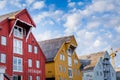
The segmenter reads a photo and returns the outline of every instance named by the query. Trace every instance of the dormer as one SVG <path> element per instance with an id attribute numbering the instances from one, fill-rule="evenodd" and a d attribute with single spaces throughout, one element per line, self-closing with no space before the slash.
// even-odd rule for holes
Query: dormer
<path id="1" fill-rule="evenodd" d="M 76 47 L 72 45 L 71 44 L 67 50 L 68 55 L 70 55 L 70 57 L 73 53 Z"/>

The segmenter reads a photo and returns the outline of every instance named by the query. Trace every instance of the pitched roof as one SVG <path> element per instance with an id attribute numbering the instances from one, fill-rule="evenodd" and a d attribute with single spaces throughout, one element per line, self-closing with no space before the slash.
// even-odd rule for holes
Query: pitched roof
<path id="1" fill-rule="evenodd" d="M 103 51 L 101 52 L 93 53 L 89 55 L 79 56 L 79 59 L 82 60 L 90 60 L 90 64 L 85 67 L 84 66 L 84 70 L 93 70 L 98 61 L 99 61 L 100 57 L 104 57 L 104 56 L 106 52 L 107 51 Z"/>
<path id="2" fill-rule="evenodd" d="M 12 12 L 4 15 L 0 15 L 0 22 L 6 19 L 7 18 L 14 16 L 23 10 L 17 10 L 19 11 Z"/>
<path id="3" fill-rule="evenodd" d="M 70 41 L 73 36 L 74 38 L 73 34 L 72 36 L 69 36 L 57 38 L 43 41 L 39 42 L 38 42 L 42 50 L 46 57 L 47 61 L 47 62 L 55 60 L 54 59 L 54 58 L 56 55 L 58 51 L 64 42 L 69 42 Z"/>

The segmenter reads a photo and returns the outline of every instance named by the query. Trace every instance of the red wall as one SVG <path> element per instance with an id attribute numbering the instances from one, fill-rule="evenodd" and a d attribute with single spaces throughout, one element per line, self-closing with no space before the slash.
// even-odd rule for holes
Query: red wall
<path id="1" fill-rule="evenodd" d="M 7 44 L 8 45 L 4 46 L 0 44 L 0 53 L 6 53 L 6 64 L 4 64 L 0 63 L 0 66 L 4 65 L 5 67 L 6 65 L 6 73 L 11 76 L 14 75 L 22 75 L 23 79 L 21 80 L 28 80 L 28 76 L 31 75 L 32 75 L 32 79 L 35 80 L 36 80 L 36 76 L 40 76 L 41 80 L 45 80 L 45 57 L 37 42 L 32 33 L 32 31 L 30 34 L 26 42 L 26 37 L 22 38 L 24 39 L 19 39 L 23 41 L 23 55 L 21 55 L 13 53 L 13 40 L 14 38 L 13 33 L 9 36 L 11 30 L 15 22 L 14 20 L 8 21 L 7 19 L 2 25 L 1 23 L 2 29 L 1 31 L 0 29 L 0 39 L 2 35 L 7 37 Z M 18 57 L 23 58 L 23 72 L 14 72 L 13 69 L 13 56 L 14 56 Z M 34 48 L 34 46 L 37 46 L 38 48 L 38 54 L 35 54 L 33 49 L 32 50 L 32 53 L 29 53 L 28 50 L 28 44 L 31 44 L 32 46 L 32 48 Z M 24 12 L 24 15 L 21 15 L 17 17 L 20 18 L 25 21 L 29 23 L 32 23 L 30 19 L 29 21 L 30 18 L 27 18 L 30 16 L 26 16 L 28 15 Z M 32 59 L 32 66 L 30 69 L 28 66 L 28 60 L 29 58 Z M 39 60 L 40 60 L 40 66 L 39 70 L 37 67 L 36 69 L 36 62 L 34 61 Z M 32 72 L 28 71 L 29 69 L 32 70 L 41 71 L 41 73 Z M 0 41 L 1 43 L 1 38 Z"/>

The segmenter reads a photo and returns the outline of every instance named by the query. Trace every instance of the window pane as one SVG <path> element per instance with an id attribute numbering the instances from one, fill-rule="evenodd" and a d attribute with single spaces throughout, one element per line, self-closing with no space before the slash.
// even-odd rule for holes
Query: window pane
<path id="1" fill-rule="evenodd" d="M 23 28 L 21 27 L 15 26 L 14 29 L 14 36 L 19 38 L 23 38 Z"/>
<path id="2" fill-rule="evenodd" d="M 28 45 L 28 52 L 32 52 L 32 45 Z"/>
<path id="3" fill-rule="evenodd" d="M 70 56 L 68 56 L 68 66 L 72 66 L 72 60 Z"/>
<path id="4" fill-rule="evenodd" d="M 16 71 L 21 72 L 22 70 L 22 58 L 14 57 L 13 58 L 13 71 Z"/>
<path id="5" fill-rule="evenodd" d="M 34 53 L 36 53 L 37 55 L 38 51 L 38 50 L 36 46 L 34 46 Z"/>
<path id="6" fill-rule="evenodd" d="M 37 60 L 36 63 L 36 67 L 39 68 L 40 68 L 40 61 Z"/>
<path id="7" fill-rule="evenodd" d="M 6 37 L 2 36 L 1 37 L 1 45 L 6 45 Z"/>
<path id="8" fill-rule="evenodd" d="M 13 49 L 14 53 L 22 54 L 22 41 L 20 40 L 14 39 L 14 43 L 13 41 L 14 45 L 14 48 Z"/>
<path id="9" fill-rule="evenodd" d="M 32 59 L 28 59 L 28 67 L 32 67 Z"/>
<path id="10" fill-rule="evenodd" d="M 1 61 L 2 63 L 6 63 L 6 55 L 5 54 L 1 54 Z"/>

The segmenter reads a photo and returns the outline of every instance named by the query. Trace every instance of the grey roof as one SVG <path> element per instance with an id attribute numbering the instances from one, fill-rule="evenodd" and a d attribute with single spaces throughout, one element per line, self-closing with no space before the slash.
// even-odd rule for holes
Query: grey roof
<path id="1" fill-rule="evenodd" d="M 12 17 L 10 16 L 14 16 L 20 12 L 21 10 L 13 12 L 3 15 L 0 15 L 0 22 L 6 19 L 7 18 Z"/>
<path id="2" fill-rule="evenodd" d="M 104 57 L 104 56 L 106 52 L 107 51 L 102 51 L 100 52 L 94 53 L 87 55 L 79 56 L 79 59 L 82 60 L 90 60 L 90 64 L 85 66 L 84 69 L 85 70 L 90 70 L 94 69 L 95 65 L 96 65 L 100 58 L 100 57 Z"/>
<path id="3" fill-rule="evenodd" d="M 49 62 L 54 60 L 54 58 L 56 55 L 58 51 L 64 42 L 66 42 L 70 41 L 73 36 L 74 38 L 73 34 L 72 36 L 68 36 L 59 38 L 52 39 L 39 42 L 38 42 L 42 50 L 46 57 L 47 61 L 45 62 Z"/>

